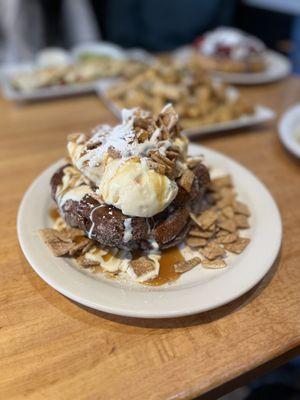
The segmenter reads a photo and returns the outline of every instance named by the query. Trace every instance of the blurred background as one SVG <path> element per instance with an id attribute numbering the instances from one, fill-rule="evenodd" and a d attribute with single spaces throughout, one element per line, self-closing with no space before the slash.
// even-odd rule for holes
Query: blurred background
<path id="1" fill-rule="evenodd" d="M 0 62 L 4 64 L 31 60 L 39 49 L 56 46 L 68 48 L 84 42 L 102 40 L 114 42 L 126 48 L 138 47 L 157 52 L 170 50 L 191 42 L 202 33 L 221 25 L 234 26 L 253 34 L 263 40 L 268 47 L 289 56 L 293 63 L 294 72 L 300 73 L 300 0 L 185 0 L 121 0 L 0 0 Z"/>
<path id="2" fill-rule="evenodd" d="M 152 52 L 165 52 L 193 42 L 195 38 L 205 32 L 221 25 L 237 27 L 260 38 L 268 47 L 289 57 L 292 63 L 294 73 L 300 73 L 300 0 L 174 0 L 4 0 L 0 0 L 0 65 L 7 65 L 30 61 L 34 58 L 37 52 L 46 47 L 61 47 L 69 49 L 78 44 L 103 40 L 115 43 L 125 48 L 140 47 Z M 300 399 L 300 360 L 296 359 L 288 364 L 223 397 L 223 400 L 281 399 L 294 400 Z"/>

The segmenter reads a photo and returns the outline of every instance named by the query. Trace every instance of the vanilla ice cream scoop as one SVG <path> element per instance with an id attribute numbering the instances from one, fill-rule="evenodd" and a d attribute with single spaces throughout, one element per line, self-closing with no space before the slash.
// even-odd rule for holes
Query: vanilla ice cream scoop
<path id="1" fill-rule="evenodd" d="M 130 158 L 125 161 L 117 159 L 110 162 L 106 165 L 99 187 L 99 192 L 102 196 L 105 203 L 112 205 L 121 210 L 123 214 L 130 216 L 143 217 L 151 217 L 164 210 L 173 200 L 176 197 L 178 190 L 177 184 L 166 176 L 158 173 L 148 167 L 145 159 Z"/>

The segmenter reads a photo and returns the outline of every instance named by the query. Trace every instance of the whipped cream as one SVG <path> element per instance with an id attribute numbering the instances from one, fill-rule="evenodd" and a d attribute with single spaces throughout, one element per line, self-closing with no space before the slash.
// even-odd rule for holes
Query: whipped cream
<path id="1" fill-rule="evenodd" d="M 122 123 L 114 127 L 107 125 L 99 125 L 92 132 L 90 137 L 82 133 L 71 135 L 68 142 L 68 152 L 73 164 L 80 173 L 98 187 L 97 192 L 103 199 L 105 203 L 117 207 L 126 215 L 130 217 L 150 217 L 164 210 L 173 200 L 177 196 L 178 188 L 176 182 L 168 177 L 149 168 L 150 152 L 152 150 L 165 157 L 169 149 L 178 151 L 183 161 L 187 155 L 187 139 L 172 130 L 178 122 L 178 116 L 171 105 L 166 105 L 161 112 L 159 117 L 155 120 L 150 113 L 137 108 L 129 110 L 122 110 Z M 183 163 L 177 159 L 176 166 L 178 171 L 185 168 Z M 128 227 L 126 239 L 130 240 L 130 231 Z"/>
<path id="2" fill-rule="evenodd" d="M 160 153 L 164 155 L 166 151 L 173 143 L 169 140 L 160 140 L 163 127 L 157 127 L 148 139 L 142 142 L 139 142 L 134 131 L 134 123 L 137 118 L 144 118 L 151 115 L 149 113 L 136 108 L 130 110 L 124 109 L 122 112 L 122 123 L 112 128 L 107 125 L 99 125 L 93 132 L 93 136 L 89 139 L 83 134 L 78 134 L 77 138 L 69 141 L 67 146 L 69 155 L 74 165 L 88 178 L 97 185 L 100 183 L 104 170 L 105 164 L 108 160 L 109 156 L 109 148 L 112 148 L 119 153 L 121 159 L 127 159 L 133 157 L 145 157 L 150 150 L 157 149 Z M 182 137 L 176 137 L 176 145 L 186 147 L 186 139 Z M 172 107 L 168 104 L 161 112 L 168 112 Z"/>

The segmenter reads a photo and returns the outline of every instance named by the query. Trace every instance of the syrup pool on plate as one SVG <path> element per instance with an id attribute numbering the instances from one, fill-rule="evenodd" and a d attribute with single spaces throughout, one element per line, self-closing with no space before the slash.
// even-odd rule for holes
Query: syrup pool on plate
<path id="1" fill-rule="evenodd" d="M 180 251 L 178 247 L 173 247 L 162 251 L 160 261 L 160 266 L 159 275 L 155 278 L 149 281 L 143 282 L 143 284 L 154 286 L 158 286 L 174 281 L 178 279 L 180 275 L 179 273 L 175 272 L 174 268 L 174 264 L 180 262 L 184 261 L 184 258 Z"/>
<path id="2" fill-rule="evenodd" d="M 54 223 L 60 216 L 59 212 L 58 212 L 57 208 L 51 208 L 49 211 L 49 216 Z"/>

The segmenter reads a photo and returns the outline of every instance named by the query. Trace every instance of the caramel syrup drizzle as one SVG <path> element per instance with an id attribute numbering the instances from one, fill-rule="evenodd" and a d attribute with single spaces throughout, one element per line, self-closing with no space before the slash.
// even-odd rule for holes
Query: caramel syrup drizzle
<path id="1" fill-rule="evenodd" d="M 161 254 L 159 275 L 155 279 L 148 281 L 142 283 L 150 286 L 160 286 L 169 282 L 175 281 L 179 278 L 180 274 L 174 270 L 174 264 L 179 262 L 184 261 L 184 258 L 177 246 L 168 249 L 162 250 Z"/>

